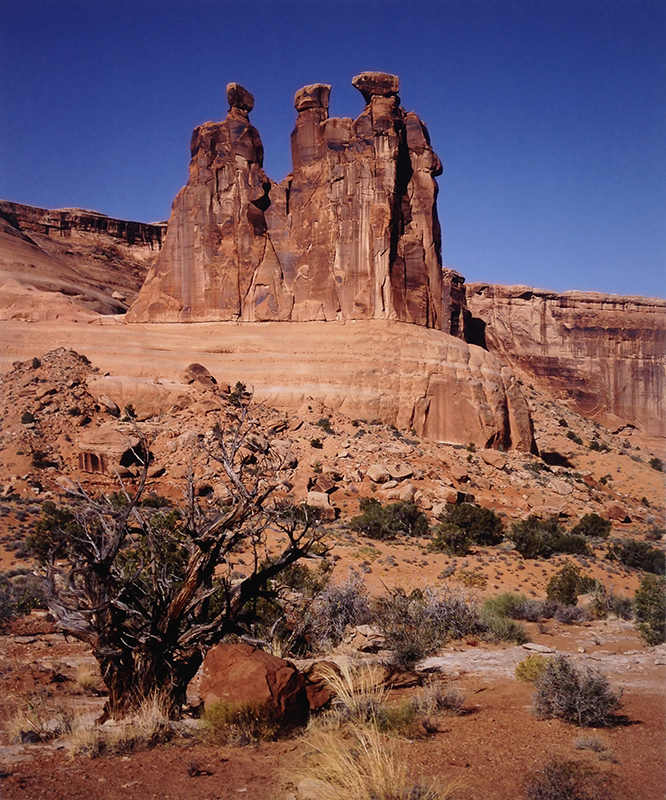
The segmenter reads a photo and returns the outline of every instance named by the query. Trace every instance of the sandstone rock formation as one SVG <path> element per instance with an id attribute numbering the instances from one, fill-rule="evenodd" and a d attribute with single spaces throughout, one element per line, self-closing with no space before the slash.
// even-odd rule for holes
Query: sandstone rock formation
<path id="1" fill-rule="evenodd" d="M 587 293 L 572 291 L 561 294 L 522 286 L 511 287 L 474 283 L 467 286 L 467 302 L 478 341 L 514 368 L 557 395 L 569 398 L 578 412 L 611 428 L 617 428 L 627 423 L 640 427 L 648 435 L 666 436 L 666 300 Z"/>
<path id="2" fill-rule="evenodd" d="M 248 121 L 254 98 L 236 83 L 228 86 L 229 113 L 223 122 L 204 124 L 193 133 L 189 182 L 174 201 L 165 245 L 127 321 L 296 320 L 395 319 L 451 332 L 450 310 L 444 309 L 439 227 L 435 203 L 437 187 L 434 179 L 443 168 L 432 150 L 426 128 L 414 112 L 405 112 L 399 105 L 397 76 L 365 72 L 352 80 L 368 104 L 357 120 L 328 118 L 329 85 L 308 85 L 295 94 L 298 116 L 292 138 L 293 172 L 279 186 L 269 181 L 262 169 L 263 149 L 258 132 Z"/>

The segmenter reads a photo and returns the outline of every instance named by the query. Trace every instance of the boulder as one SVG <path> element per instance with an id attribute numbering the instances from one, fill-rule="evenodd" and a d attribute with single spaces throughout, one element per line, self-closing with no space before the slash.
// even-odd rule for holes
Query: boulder
<path id="1" fill-rule="evenodd" d="M 386 466 L 377 464 L 373 464 L 367 469 L 366 473 L 367 477 L 375 483 L 385 483 L 389 481 L 391 477 L 389 472 Z"/>
<path id="2" fill-rule="evenodd" d="M 398 481 L 404 480 L 413 476 L 414 472 L 410 466 L 406 464 L 398 464 L 394 465 L 388 465 L 387 468 L 391 479 Z"/>
<path id="3" fill-rule="evenodd" d="M 401 487 L 398 493 L 398 497 L 401 501 L 406 502 L 412 502 L 416 496 L 417 490 L 412 483 L 408 482 Z"/>
<path id="4" fill-rule="evenodd" d="M 391 74 L 379 72 L 364 72 L 352 78 L 352 85 L 362 93 L 367 104 L 375 96 L 387 97 L 397 95 L 399 88 L 399 77 Z"/>
<path id="5" fill-rule="evenodd" d="M 287 722 L 300 723 L 307 719 L 309 709 L 305 679 L 291 662 L 284 660 L 246 644 L 225 644 L 214 646 L 204 659 L 199 693 L 203 700 L 205 708 L 209 708 L 216 703 L 225 702 L 236 704 L 247 704 L 269 709 Z"/>
<path id="6" fill-rule="evenodd" d="M 295 93 L 294 104 L 297 111 L 301 112 L 307 109 L 317 108 L 328 109 L 331 86 L 326 84 L 314 84 L 303 87 Z"/>
<path id="7" fill-rule="evenodd" d="M 326 492 L 316 491 L 309 491 L 306 500 L 307 505 L 320 510 L 323 519 L 328 520 L 334 520 L 336 515 L 335 509 L 330 502 L 329 496 Z"/>
<path id="8" fill-rule="evenodd" d="M 181 373 L 181 383 L 186 384 L 196 383 L 204 388 L 213 389 L 217 387 L 217 382 L 213 375 L 209 372 L 207 368 L 198 363 L 192 363 Z"/>
<path id="9" fill-rule="evenodd" d="M 625 507 L 616 502 L 609 502 L 604 505 L 604 516 L 611 520 L 622 522 L 626 522 L 630 521 Z"/>

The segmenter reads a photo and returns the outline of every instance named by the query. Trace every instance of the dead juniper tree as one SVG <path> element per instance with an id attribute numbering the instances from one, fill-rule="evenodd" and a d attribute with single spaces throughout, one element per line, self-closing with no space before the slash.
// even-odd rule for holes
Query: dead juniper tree
<path id="1" fill-rule="evenodd" d="M 148 697 L 159 692 L 170 716 L 177 718 L 185 701 L 187 686 L 197 671 L 208 649 L 230 633 L 243 634 L 252 621 L 256 601 L 281 570 L 322 548 L 315 510 L 272 499 L 280 478 L 280 455 L 261 433 L 258 420 L 250 412 L 250 401 L 244 400 L 228 414 L 225 424 L 217 424 L 203 445 L 208 456 L 220 465 L 223 501 L 206 506 L 196 497 L 193 477 L 188 480 L 182 509 L 163 505 L 145 493 L 148 462 L 144 457 L 141 473 L 133 490 L 121 483 L 121 491 L 97 500 L 80 489 L 66 510 L 47 504 L 33 543 L 42 560 L 48 604 L 63 631 L 91 645 L 109 694 L 102 718 L 123 718 Z M 230 572 L 229 558 L 240 551 L 251 554 L 252 562 L 244 578 Z M 268 550 L 268 531 L 277 532 L 278 552 Z"/>

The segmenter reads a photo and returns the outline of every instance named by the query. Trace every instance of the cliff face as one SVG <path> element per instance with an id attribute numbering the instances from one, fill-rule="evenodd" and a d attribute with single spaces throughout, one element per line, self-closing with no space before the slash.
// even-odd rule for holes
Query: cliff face
<path id="1" fill-rule="evenodd" d="M 380 73 L 363 73 L 353 80 L 368 105 L 357 120 L 328 118 L 329 86 L 320 84 L 303 87 L 294 97 L 298 116 L 292 138 L 293 172 L 279 186 L 268 179 L 262 169 L 263 149 L 258 132 L 248 121 L 254 98 L 237 84 L 228 85 L 229 114 L 222 123 L 207 123 L 193 132 L 189 182 L 174 201 L 165 245 L 127 321 L 296 320 L 393 319 L 450 331 L 450 312 L 444 308 L 435 176 L 441 173 L 441 163 L 431 148 L 426 129 L 415 113 L 404 111 L 399 105 L 397 77 Z"/>
<path id="2" fill-rule="evenodd" d="M 484 338 L 487 347 L 518 371 L 529 376 L 558 395 L 569 399 L 579 413 L 613 429 L 627 423 L 637 426 L 649 435 L 665 436 L 666 430 L 666 300 L 576 292 L 556 293 L 519 286 L 511 287 L 474 283 L 467 286 L 467 301 L 477 341 Z"/>
<path id="3" fill-rule="evenodd" d="M 55 319 L 61 316 L 122 313 L 136 297 L 148 270 L 158 253 L 166 230 L 165 223 L 149 224 L 114 219 L 95 212 L 76 209 L 49 210 L 0 200 L 0 317 L 30 320 Z"/>

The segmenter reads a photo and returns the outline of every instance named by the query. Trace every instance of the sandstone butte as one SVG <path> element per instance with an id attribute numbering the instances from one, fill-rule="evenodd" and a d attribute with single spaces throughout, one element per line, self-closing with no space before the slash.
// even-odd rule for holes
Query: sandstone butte
<path id="1" fill-rule="evenodd" d="M 297 408 L 311 396 L 352 417 L 381 420 L 443 442 L 532 450 L 532 425 L 518 378 L 569 400 L 578 412 L 616 430 L 629 423 L 650 436 L 666 436 L 666 300 L 473 284 L 443 266 L 435 201 L 441 164 L 417 115 L 400 108 L 397 76 L 365 72 L 352 80 L 367 102 L 358 120 L 328 118 L 329 85 L 307 85 L 295 94 L 297 118 L 292 137 L 293 172 L 277 185 L 262 172 L 263 145 L 249 118 L 254 98 L 236 83 L 228 86 L 229 113 L 222 123 L 206 123 L 193 131 L 189 182 L 177 195 L 168 225 L 126 222 L 79 209 L 46 210 L 0 201 L 0 317 L 3 321 L 3 371 L 11 357 L 24 358 L 58 345 L 73 346 L 119 377 L 107 392 L 117 403 L 139 401 L 167 411 L 170 395 L 152 380 L 173 381 L 191 361 L 202 361 L 223 382 L 241 380 L 254 387 L 257 398 L 285 408 Z M 78 322 L 117 326 L 94 330 Z M 18 322 L 43 322 L 27 329 Z"/>

